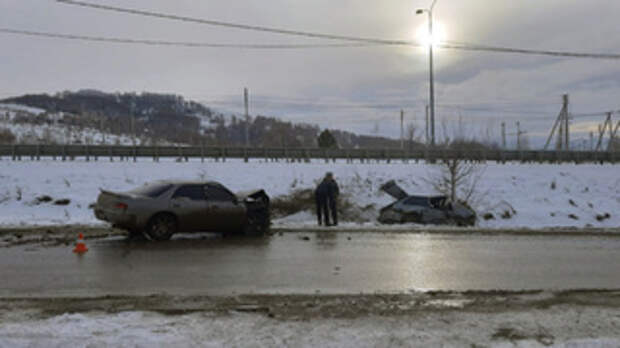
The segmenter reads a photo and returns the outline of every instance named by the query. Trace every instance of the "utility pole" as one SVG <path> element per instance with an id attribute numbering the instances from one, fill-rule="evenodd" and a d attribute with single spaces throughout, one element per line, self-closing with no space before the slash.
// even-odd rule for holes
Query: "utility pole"
<path id="1" fill-rule="evenodd" d="M 555 121 L 551 131 L 547 140 L 544 147 L 546 151 L 548 147 L 555 134 L 557 128 L 560 127 L 558 134 L 558 146 L 561 150 L 564 146 L 564 142 L 566 143 L 565 150 L 569 148 L 568 144 L 569 128 L 569 119 L 568 110 L 569 98 L 568 94 L 563 94 L 563 106 L 558 116 Z"/>
<path id="2" fill-rule="evenodd" d="M 502 149 L 505 150 L 506 150 L 506 131 L 505 122 L 503 122 L 501 123 L 502 141 Z"/>
<path id="3" fill-rule="evenodd" d="M 249 148 L 249 106 L 248 89 L 244 87 L 244 95 L 245 115 L 245 146 Z"/>
<path id="4" fill-rule="evenodd" d="M 133 114 L 131 116 L 131 124 L 132 140 L 134 147 L 136 144 L 136 140 L 135 123 L 135 118 Z"/>
<path id="5" fill-rule="evenodd" d="M 527 134 L 527 131 L 522 131 L 520 126 L 520 122 L 518 120 L 516 123 L 517 130 L 516 133 L 509 133 L 506 135 L 515 135 L 517 138 L 517 142 L 516 147 L 518 151 L 522 150 L 522 149 L 524 146 L 522 138 L 522 135 Z"/>
<path id="6" fill-rule="evenodd" d="M 620 121 L 618 121 L 612 133 L 611 132 L 610 140 L 608 146 L 608 151 L 615 151 L 619 150 L 615 143 L 616 133 L 617 135 L 619 128 L 620 130 Z M 611 124 L 610 126 L 610 131 L 611 129 Z"/>
<path id="7" fill-rule="evenodd" d="M 521 137 L 520 122 L 518 121 L 516 122 L 517 132 L 517 150 L 521 151 Z"/>
<path id="8" fill-rule="evenodd" d="M 136 144 L 135 123 L 134 116 L 135 109 L 135 105 L 134 101 L 131 101 L 130 108 L 130 125 L 132 137 L 132 142 L 135 147 Z"/>
<path id="9" fill-rule="evenodd" d="M 431 142 L 431 146 L 435 146 L 435 107 L 434 84 L 434 78 L 433 55 L 433 9 L 436 4 L 437 0 L 433 0 L 429 9 L 418 9 L 415 14 L 423 14 L 424 12 L 428 13 L 429 37 L 429 77 L 430 113 L 430 124 Z"/>
<path id="10" fill-rule="evenodd" d="M 426 143 L 427 145 L 429 144 L 430 136 L 429 130 L 430 132 L 429 123 L 429 105 L 425 105 L 425 125 L 426 129 L 425 130 L 425 135 Z"/>
<path id="11" fill-rule="evenodd" d="M 401 150 L 405 149 L 404 148 L 404 110 L 401 109 L 400 114 L 400 140 Z"/>
<path id="12" fill-rule="evenodd" d="M 564 113 L 564 117 L 565 125 L 564 129 L 565 133 L 564 139 L 565 141 L 565 145 L 564 150 L 569 152 L 570 148 L 570 142 L 569 133 L 570 135 L 569 116 L 568 108 L 569 102 L 569 98 L 568 94 L 564 94 L 563 97 L 563 103 L 565 112 Z"/>
<path id="13" fill-rule="evenodd" d="M 590 138 L 590 149 L 588 150 L 593 151 L 594 149 L 594 134 L 591 130 L 589 134 Z"/>
<path id="14" fill-rule="evenodd" d="M 562 119 L 559 125 L 558 133 L 558 137 L 556 143 L 556 151 L 560 151 L 563 150 L 564 144 L 564 120 Z"/>
<path id="15" fill-rule="evenodd" d="M 103 116 L 100 120 L 100 131 L 102 136 L 102 140 L 101 141 L 104 146 L 106 143 L 106 141 L 104 129 L 104 120 Z"/>
<path id="16" fill-rule="evenodd" d="M 599 124 L 599 137 L 595 151 L 599 151 L 602 145 L 602 141 L 604 137 L 605 132 L 609 124 L 610 130 L 610 134 L 612 133 L 611 126 L 612 128 L 611 119 L 612 112 L 608 112 L 607 115 L 606 119 L 602 127 Z"/>

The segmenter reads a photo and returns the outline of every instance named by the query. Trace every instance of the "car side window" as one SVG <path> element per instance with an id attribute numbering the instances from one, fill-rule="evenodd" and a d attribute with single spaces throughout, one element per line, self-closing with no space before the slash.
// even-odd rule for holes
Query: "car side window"
<path id="1" fill-rule="evenodd" d="M 226 190 L 223 189 L 215 186 L 207 186 L 206 191 L 207 200 L 214 201 L 222 201 L 231 202 L 235 200 L 235 196 Z"/>
<path id="2" fill-rule="evenodd" d="M 428 198 L 424 197 L 409 197 L 405 202 L 405 204 L 410 205 L 416 205 L 420 206 L 429 207 L 429 202 Z"/>
<path id="3" fill-rule="evenodd" d="M 187 185 L 181 187 L 177 189 L 172 198 L 187 198 L 191 200 L 205 200 L 204 188 L 200 185 Z"/>

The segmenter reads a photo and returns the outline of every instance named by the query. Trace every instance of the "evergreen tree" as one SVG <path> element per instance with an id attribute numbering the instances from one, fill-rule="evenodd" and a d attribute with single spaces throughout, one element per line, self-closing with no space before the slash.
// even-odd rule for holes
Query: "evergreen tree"
<path id="1" fill-rule="evenodd" d="M 318 138 L 318 144 L 319 148 L 337 148 L 338 146 L 337 142 L 335 138 L 331 133 L 329 130 L 326 129 L 322 132 L 321 132 Z"/>

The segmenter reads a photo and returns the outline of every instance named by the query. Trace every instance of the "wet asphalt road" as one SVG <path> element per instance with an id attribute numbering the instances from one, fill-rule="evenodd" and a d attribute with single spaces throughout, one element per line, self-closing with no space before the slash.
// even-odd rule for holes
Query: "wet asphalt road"
<path id="1" fill-rule="evenodd" d="M 39 296 L 79 296 L 163 294 L 178 295 L 222 295 L 260 293 L 341 293 L 404 292 L 418 290 L 510 290 L 537 289 L 552 290 L 586 288 L 620 289 L 620 237 L 445 235 L 371 233 L 327 233 L 287 233 L 261 239 L 234 239 L 205 235 L 200 238 L 181 236 L 164 243 L 130 242 L 120 237 L 87 242 L 90 252 L 80 257 L 71 252 L 72 247 L 21 246 L 0 250 L 0 297 Z"/>

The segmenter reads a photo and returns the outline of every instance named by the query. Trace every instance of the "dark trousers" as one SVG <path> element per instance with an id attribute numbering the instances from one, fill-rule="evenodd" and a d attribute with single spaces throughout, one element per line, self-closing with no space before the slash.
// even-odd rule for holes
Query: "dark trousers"
<path id="1" fill-rule="evenodd" d="M 331 212 L 332 222 L 334 225 L 338 225 L 337 202 L 335 198 L 333 198 L 328 200 L 329 205 L 329 209 Z"/>
<path id="2" fill-rule="evenodd" d="M 326 224 L 324 225 L 329 225 L 328 201 L 328 200 L 326 196 L 317 196 L 316 199 L 316 209 L 317 213 L 318 223 L 320 226 L 323 222 Z M 323 220 L 324 217 L 324 221 Z"/>

